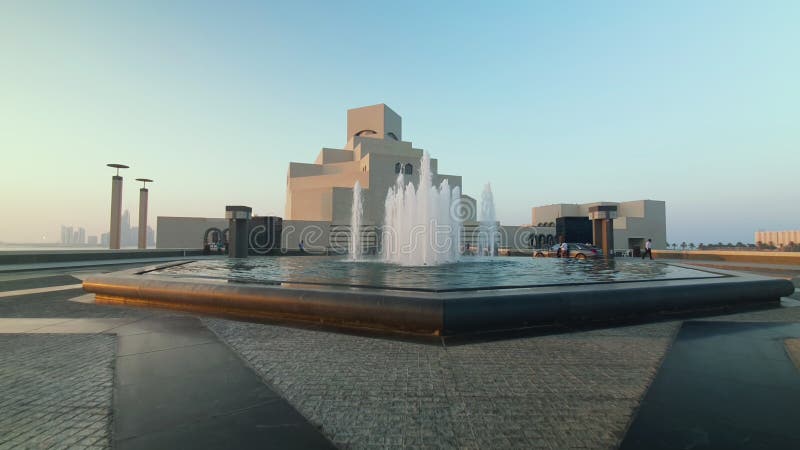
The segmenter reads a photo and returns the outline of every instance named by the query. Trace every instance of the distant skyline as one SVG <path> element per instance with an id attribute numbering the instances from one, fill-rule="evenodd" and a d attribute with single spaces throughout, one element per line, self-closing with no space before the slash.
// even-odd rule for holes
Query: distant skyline
<path id="1" fill-rule="evenodd" d="M 478 197 L 485 182 L 492 182 L 499 220 L 508 225 L 529 223 L 533 205 L 653 199 L 666 201 L 668 242 L 752 242 L 755 230 L 800 230 L 800 125 L 800 57 L 800 1 L 615 2 L 465 2 L 460 4 L 420 2 L 192 2 L 9 1 L 0 3 L 0 148 L 2 154 L 0 242 L 60 242 L 61 223 L 86 228 L 86 235 L 102 235 L 109 227 L 111 162 L 126 163 L 122 206 L 137 218 L 139 177 L 151 178 L 149 225 L 155 229 L 157 216 L 223 216 L 225 204 L 249 204 L 258 215 L 283 215 L 288 161 L 312 162 L 321 148 L 344 146 L 346 109 L 384 102 L 403 117 L 403 137 L 438 158 L 441 172 L 462 174 L 465 194 Z"/>

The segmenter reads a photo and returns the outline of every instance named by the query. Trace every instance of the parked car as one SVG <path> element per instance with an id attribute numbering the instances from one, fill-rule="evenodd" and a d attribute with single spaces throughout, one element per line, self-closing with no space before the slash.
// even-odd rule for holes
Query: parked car
<path id="1" fill-rule="evenodd" d="M 568 257 L 579 259 L 596 258 L 601 256 L 601 251 L 590 245 L 577 243 L 567 243 L 568 247 Z M 533 257 L 555 257 L 559 256 L 559 250 L 561 246 L 560 244 L 556 244 L 547 249 L 536 249 L 533 253 Z"/>

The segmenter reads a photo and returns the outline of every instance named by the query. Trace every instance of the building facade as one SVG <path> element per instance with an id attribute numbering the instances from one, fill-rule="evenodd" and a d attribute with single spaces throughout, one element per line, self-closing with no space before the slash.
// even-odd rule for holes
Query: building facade
<path id="1" fill-rule="evenodd" d="M 754 243 L 770 244 L 780 248 L 781 247 L 791 244 L 800 244 L 800 230 L 789 230 L 787 231 L 759 231 L 755 232 L 754 239 Z"/>
<path id="2" fill-rule="evenodd" d="M 363 193 L 364 211 L 363 224 L 375 226 L 382 223 L 384 216 L 384 205 L 388 189 L 396 183 L 399 174 L 403 174 L 405 182 L 410 181 L 417 185 L 419 181 L 419 165 L 424 150 L 413 147 L 412 142 L 402 140 L 402 120 L 400 116 L 384 104 L 347 110 L 347 130 L 346 143 L 343 148 L 322 148 L 313 163 L 291 162 L 287 173 L 285 221 L 329 222 L 333 225 L 345 225 L 350 223 L 354 184 L 359 181 Z M 435 186 L 447 178 L 450 188 L 462 186 L 461 176 L 438 174 L 438 160 L 431 158 L 431 169 Z"/>
<path id="3" fill-rule="evenodd" d="M 581 204 L 556 204 L 536 207 L 532 208 L 532 226 L 545 228 L 552 227 L 555 231 L 556 223 L 560 218 L 589 218 L 591 207 L 617 206 L 617 216 L 613 221 L 614 249 L 623 251 L 628 250 L 643 249 L 647 239 L 652 239 L 653 249 L 665 249 L 667 244 L 666 227 L 665 202 L 654 200 L 639 200 L 624 202 L 600 202 Z M 552 234 L 558 235 L 553 230 Z"/>

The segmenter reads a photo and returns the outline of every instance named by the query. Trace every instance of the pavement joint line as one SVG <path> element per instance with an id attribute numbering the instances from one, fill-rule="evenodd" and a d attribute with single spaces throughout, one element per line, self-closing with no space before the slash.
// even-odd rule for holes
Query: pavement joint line
<path id="1" fill-rule="evenodd" d="M 34 294 L 52 292 L 75 289 L 81 289 L 83 284 L 70 284 L 72 285 L 52 286 L 53 287 L 25 289 L 10 291 L 0 292 L 0 298 Z"/>
<path id="2" fill-rule="evenodd" d="M 40 329 L 45 328 L 49 326 L 51 326 L 63 324 L 70 321 L 75 320 L 74 318 L 67 318 L 65 320 L 41 326 L 37 328 L 33 328 L 29 330 L 28 330 L 24 333 L 30 333 Z M 23 318 L 26 319 L 37 319 L 35 318 Z M 56 334 L 62 334 L 60 333 L 53 333 Z M 18 333 L 21 334 L 25 334 L 23 333 Z"/>
<path id="3" fill-rule="evenodd" d="M 208 340 L 210 341 L 171 347 L 162 349 L 146 351 L 137 353 L 126 354 L 116 356 L 119 358 L 124 358 L 134 356 L 138 356 L 142 355 L 174 350 L 179 349 L 184 349 L 217 343 L 213 340 Z M 125 335 L 128 336 L 134 336 L 132 335 Z"/>

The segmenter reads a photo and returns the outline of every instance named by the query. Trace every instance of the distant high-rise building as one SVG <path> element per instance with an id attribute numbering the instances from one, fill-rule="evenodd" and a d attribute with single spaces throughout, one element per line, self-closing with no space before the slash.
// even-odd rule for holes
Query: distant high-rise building
<path id="1" fill-rule="evenodd" d="M 90 235 L 92 236 L 88 236 L 88 245 L 93 246 L 97 246 L 98 244 L 98 237 L 95 235 Z"/>
<path id="2" fill-rule="evenodd" d="M 62 225 L 61 228 L 61 244 L 72 244 L 75 238 L 74 235 L 73 227 L 69 227 Z"/>
<path id="3" fill-rule="evenodd" d="M 124 247 L 137 246 L 138 242 L 138 227 L 131 227 L 130 214 L 128 210 L 126 210 L 122 213 L 121 220 L 121 246 Z"/>
<path id="4" fill-rule="evenodd" d="M 100 234 L 102 235 L 100 239 L 101 243 L 101 247 L 108 247 L 110 243 L 110 236 L 108 232 Z"/>
<path id="5" fill-rule="evenodd" d="M 85 228 L 81 227 L 76 228 L 71 226 L 67 226 L 61 225 L 61 243 L 69 245 L 84 245 L 86 242 L 86 232 Z"/>
<path id="6" fill-rule="evenodd" d="M 154 247 L 155 245 L 155 233 L 152 227 L 148 226 L 147 227 L 147 239 L 146 239 L 148 248 L 149 247 Z"/>

